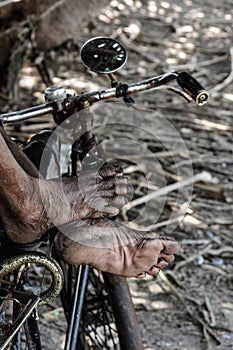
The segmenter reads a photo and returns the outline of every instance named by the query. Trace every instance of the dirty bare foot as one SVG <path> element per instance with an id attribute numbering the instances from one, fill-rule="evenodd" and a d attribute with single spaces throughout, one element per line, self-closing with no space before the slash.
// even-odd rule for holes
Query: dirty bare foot
<path id="1" fill-rule="evenodd" d="M 118 166 L 110 165 L 104 166 L 95 173 L 85 173 L 79 178 L 75 177 L 64 179 L 46 180 L 40 176 L 39 172 L 30 161 L 17 146 L 8 137 L 0 127 L 0 148 L 1 152 L 0 173 L 1 180 L 0 185 L 0 215 L 4 225 L 5 230 L 9 238 L 19 243 L 29 243 L 38 239 L 51 228 L 78 219 L 90 217 L 114 216 L 119 213 L 119 208 L 127 202 L 127 178 L 123 176 L 121 170 Z"/>
<path id="2" fill-rule="evenodd" d="M 168 266 L 168 264 L 174 260 L 174 256 L 179 250 L 179 244 L 171 238 L 159 236 L 152 232 L 145 233 L 133 230 L 114 221 L 103 218 L 101 219 L 93 219 L 77 221 L 62 226 L 60 231 L 55 238 L 55 246 L 58 253 L 65 261 L 71 264 L 88 264 L 100 270 L 127 277 L 133 277 L 143 278 L 147 275 L 155 275 L 163 268 Z"/>

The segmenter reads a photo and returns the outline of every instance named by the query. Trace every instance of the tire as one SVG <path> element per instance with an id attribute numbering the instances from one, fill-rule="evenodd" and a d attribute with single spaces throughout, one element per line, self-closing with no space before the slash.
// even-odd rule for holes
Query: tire
<path id="1" fill-rule="evenodd" d="M 8 349 L 10 344 L 12 350 L 28 349 L 29 350 L 41 350 L 40 334 L 38 329 L 37 306 L 49 302 L 59 295 L 63 282 L 63 274 L 60 265 L 54 260 L 41 253 L 29 252 L 24 253 L 4 260 L 0 262 L 0 349 Z"/>

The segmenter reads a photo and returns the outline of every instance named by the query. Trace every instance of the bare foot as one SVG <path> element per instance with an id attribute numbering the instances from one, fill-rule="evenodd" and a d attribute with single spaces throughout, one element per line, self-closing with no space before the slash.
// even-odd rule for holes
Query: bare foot
<path id="1" fill-rule="evenodd" d="M 1 182 L 0 183 L 0 215 L 9 238 L 19 243 L 29 243 L 38 239 L 47 231 L 51 228 L 77 219 L 81 219 L 89 217 L 113 216 L 117 215 L 121 206 L 127 202 L 127 178 L 123 176 L 118 166 L 110 165 L 104 166 L 95 173 L 85 173 L 79 178 L 75 177 L 71 178 L 45 181 L 47 180 L 40 178 L 39 172 L 23 153 L 8 137 L 0 127 L 0 148 L 1 152 L 0 173 Z"/>
<path id="2" fill-rule="evenodd" d="M 92 219 L 73 222 L 62 226 L 60 231 L 55 238 L 55 246 L 58 253 L 65 261 L 71 264 L 88 264 L 100 270 L 127 277 L 134 277 L 143 278 L 147 275 L 156 275 L 161 269 L 165 267 L 174 260 L 174 256 L 179 250 L 179 244 L 171 238 L 159 236 L 152 232 L 145 233 L 130 229 L 114 221 L 103 218 L 101 219 Z"/>

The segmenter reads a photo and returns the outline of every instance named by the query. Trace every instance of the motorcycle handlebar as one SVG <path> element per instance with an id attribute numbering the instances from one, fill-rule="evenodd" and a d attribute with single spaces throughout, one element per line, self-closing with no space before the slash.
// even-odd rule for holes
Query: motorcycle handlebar
<path id="1" fill-rule="evenodd" d="M 208 100 L 208 92 L 200 85 L 198 81 L 186 72 L 176 73 L 178 72 L 172 72 L 129 85 L 118 83 L 116 87 L 90 93 L 83 93 L 83 94 L 71 97 L 71 96 L 68 97 L 65 91 L 62 87 L 53 86 L 47 89 L 46 88 L 47 94 L 46 93 L 48 103 L 25 109 L 15 112 L 0 115 L 0 120 L 6 123 L 16 122 L 51 113 L 63 110 L 65 111 L 67 106 L 67 102 L 71 101 L 74 102 L 76 109 L 80 110 L 84 109 L 94 103 L 103 100 L 123 97 L 125 100 L 127 96 L 140 92 L 161 87 L 173 80 L 176 80 L 178 84 L 182 89 L 182 90 L 171 87 L 167 87 L 167 89 L 179 94 L 190 101 L 192 99 L 200 106 L 204 105 Z"/>

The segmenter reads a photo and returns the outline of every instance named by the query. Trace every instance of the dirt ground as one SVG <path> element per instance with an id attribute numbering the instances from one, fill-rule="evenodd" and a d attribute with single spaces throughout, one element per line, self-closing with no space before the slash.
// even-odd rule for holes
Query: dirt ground
<path id="1" fill-rule="evenodd" d="M 233 348 L 233 292 L 232 283 L 233 271 L 232 264 L 233 250 L 232 239 L 233 217 L 233 155 L 232 134 L 233 128 L 231 107 L 233 102 L 233 9 L 231 0 L 202 1 L 198 0 L 113 0 L 103 9 L 96 22 L 88 23 L 88 27 L 77 41 L 78 46 L 91 37 L 103 35 L 110 36 L 120 41 L 128 51 L 128 62 L 118 75 L 121 81 L 133 82 L 174 70 L 181 71 L 186 70 L 200 80 L 210 94 L 209 103 L 202 107 L 187 102 L 176 95 L 162 91 L 139 95 L 134 99 L 145 109 L 139 111 L 110 113 L 109 121 L 119 123 L 119 127 L 107 129 L 109 137 L 116 140 L 116 149 L 111 148 L 108 155 L 114 157 L 114 152 L 126 153 L 131 162 L 126 169 L 137 190 L 137 197 L 144 197 L 148 192 L 144 182 L 151 183 L 150 192 L 163 188 L 167 189 L 166 194 L 124 212 L 124 219 L 128 225 L 139 228 L 151 225 L 154 230 L 161 234 L 169 234 L 180 242 L 182 248 L 171 268 L 155 279 L 150 277 L 145 280 L 129 280 L 144 342 L 145 350 L 224 350 Z M 55 83 L 78 90 L 91 90 L 108 85 L 108 81 L 105 77 L 87 73 L 81 64 L 78 53 L 63 49 L 53 53 L 50 64 Z M 20 94 L 24 94 L 24 103 L 41 101 L 44 86 L 34 67 L 27 63 L 22 71 L 20 85 Z M 188 178 L 192 180 L 188 186 L 181 185 L 171 192 L 166 186 Z M 55 325 L 54 333 L 62 334 L 62 326 L 53 320 L 49 326 Z M 120 138 L 130 138 L 130 143 L 117 142 Z M 148 161 L 141 163 L 140 155 L 142 151 Z M 196 181 L 197 174 L 202 174 L 202 181 Z M 150 181 L 143 173 L 152 173 Z M 124 122 L 132 125 L 127 127 L 121 128 Z M 46 316 L 42 321 L 47 329 Z M 97 119 L 102 120 L 96 111 Z"/>

